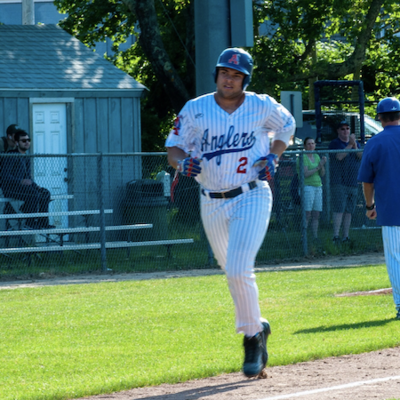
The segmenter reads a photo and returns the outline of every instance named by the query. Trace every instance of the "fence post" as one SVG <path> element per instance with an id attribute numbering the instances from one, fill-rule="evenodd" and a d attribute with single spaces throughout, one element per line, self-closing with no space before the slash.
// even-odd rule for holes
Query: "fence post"
<path id="1" fill-rule="evenodd" d="M 101 264 L 103 272 L 107 272 L 106 248 L 105 217 L 104 209 L 103 188 L 103 155 L 101 152 L 98 157 L 98 195 L 100 215 L 100 233 L 101 255 Z"/>
<path id="2" fill-rule="evenodd" d="M 308 256 L 308 249 L 307 230 L 306 226 L 307 224 L 305 207 L 304 190 L 304 155 L 302 151 L 299 155 L 299 185 L 300 189 L 302 218 L 301 229 L 301 233 L 303 249 L 304 256 Z"/>
<path id="3" fill-rule="evenodd" d="M 324 190 L 326 194 L 326 210 L 327 222 L 329 226 L 331 219 L 331 193 L 330 172 L 330 162 L 332 154 L 333 153 L 328 153 L 327 156 L 327 161 L 325 165 L 325 185 Z"/>
<path id="4" fill-rule="evenodd" d="M 211 246 L 205 233 L 204 227 L 202 221 L 201 222 L 201 230 L 200 234 L 203 241 L 204 239 L 207 243 L 208 262 L 209 266 L 213 266 L 214 264 L 214 255 Z M 199 197 L 200 195 L 199 201 L 201 205 L 201 187 L 199 184 Z"/>

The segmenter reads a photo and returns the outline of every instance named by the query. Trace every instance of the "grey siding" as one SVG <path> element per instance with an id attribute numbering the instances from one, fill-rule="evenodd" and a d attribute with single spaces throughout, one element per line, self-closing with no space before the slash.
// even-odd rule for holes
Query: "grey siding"
<path id="1" fill-rule="evenodd" d="M 0 121 L 3 121 L 2 128 L 0 136 L 5 136 L 7 127 L 11 124 L 16 123 L 22 128 L 29 132 L 29 99 L 25 98 L 18 98 L 0 97 Z"/>
<path id="2" fill-rule="evenodd" d="M 98 98 L 75 98 L 74 103 L 67 103 L 67 133 L 68 153 L 83 154 L 87 155 L 69 161 L 68 167 L 71 184 L 70 191 L 76 193 L 75 198 L 72 202 L 74 209 L 95 209 L 99 207 L 98 199 L 99 191 L 98 168 L 98 158 L 89 154 L 125 153 L 140 152 L 140 124 L 140 99 L 136 97 L 130 98 L 126 97 Z M 141 165 L 140 158 L 124 157 L 111 157 L 103 156 L 103 163 L 104 178 L 101 183 L 105 195 L 103 199 L 105 207 L 114 209 L 114 216 L 106 216 L 110 222 L 118 224 L 122 222 L 121 204 L 127 182 L 141 177 Z M 0 97 L 0 121 L 2 121 L 2 135 L 5 135 L 6 127 L 12 123 L 16 123 L 22 128 L 30 132 L 30 103 L 28 97 Z"/>
<path id="3" fill-rule="evenodd" d="M 75 99 L 74 106 L 74 134 L 73 147 L 68 151 L 74 153 L 98 153 L 96 152 L 111 153 L 141 152 L 140 137 L 140 99 L 136 97 L 132 98 L 123 98 L 113 97 L 111 98 L 85 98 Z"/>
<path id="4" fill-rule="evenodd" d="M 145 87 L 99 55 L 94 53 L 76 39 L 58 27 L 51 25 L 0 25 L 0 127 L 3 136 L 8 125 L 15 123 L 30 132 L 32 124 L 31 106 L 30 99 L 40 99 L 43 103 L 56 101 L 62 103 L 64 98 L 67 106 L 67 153 L 82 154 L 132 153 L 141 151 L 140 116 L 140 100 Z M 104 157 L 103 168 L 104 177 L 100 183 L 98 173 L 98 159 L 94 156 L 69 159 L 68 169 L 70 184 L 70 192 L 75 194 L 74 209 L 98 209 L 99 186 L 103 186 L 104 204 L 108 208 L 118 209 L 119 194 L 129 180 L 141 177 L 141 161 L 119 157 Z M 114 216 L 119 223 L 120 216 L 117 212 Z"/>
<path id="5" fill-rule="evenodd" d="M 140 99 L 136 97 L 132 98 L 92 98 L 76 98 L 73 104 L 67 103 L 67 133 L 68 153 L 118 153 L 141 152 L 140 139 Z M 15 123 L 30 133 L 30 108 L 29 97 L 4 97 L 0 95 L 0 108 L 1 136 L 5 135 L 5 131 L 10 124 Z"/>

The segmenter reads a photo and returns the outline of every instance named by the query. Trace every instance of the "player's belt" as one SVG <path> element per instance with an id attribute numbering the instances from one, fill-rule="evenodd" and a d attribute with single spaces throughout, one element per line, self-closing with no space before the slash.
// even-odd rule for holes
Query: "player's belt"
<path id="1" fill-rule="evenodd" d="M 207 192 L 203 189 L 201 189 L 201 193 L 205 196 L 207 196 L 207 193 L 210 198 L 219 199 L 226 199 L 233 198 L 243 193 L 244 193 L 243 186 L 248 186 L 250 191 L 251 190 L 257 187 L 257 185 L 256 181 L 251 181 L 249 183 L 237 188 L 224 192 Z"/>

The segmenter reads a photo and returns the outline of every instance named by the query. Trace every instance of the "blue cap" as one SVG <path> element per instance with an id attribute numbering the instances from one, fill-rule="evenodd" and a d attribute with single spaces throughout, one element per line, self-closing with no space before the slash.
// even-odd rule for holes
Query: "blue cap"
<path id="1" fill-rule="evenodd" d="M 336 130 L 337 128 L 338 130 L 341 126 L 345 125 L 350 126 L 348 122 L 345 120 L 342 121 L 337 124 Z"/>
<path id="2" fill-rule="evenodd" d="M 394 97 L 389 97 L 380 101 L 377 106 L 377 113 L 379 114 L 381 113 L 396 112 L 400 111 L 400 102 Z"/>

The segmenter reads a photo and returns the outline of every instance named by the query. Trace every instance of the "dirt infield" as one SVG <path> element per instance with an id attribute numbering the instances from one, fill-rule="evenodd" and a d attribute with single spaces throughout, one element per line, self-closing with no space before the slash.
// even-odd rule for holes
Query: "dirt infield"
<path id="1" fill-rule="evenodd" d="M 267 368 L 268 379 L 246 379 L 241 373 L 227 374 L 201 380 L 195 380 L 173 385 L 166 384 L 155 387 L 138 388 L 127 391 L 104 395 L 85 397 L 86 400 L 134 400 L 138 399 L 155 400 L 291 400 L 299 399 L 314 400 L 377 400 L 400 399 L 400 347 L 356 355 L 347 355 L 291 365 Z M 0 289 L 13 289 L 27 287 L 36 287 L 52 285 L 81 284 L 129 280 L 162 279 L 186 276 L 207 275 L 223 273 L 218 270 L 198 270 L 194 271 L 140 274 L 117 274 L 64 277 L 46 277 L 42 279 L 26 281 L 0 282 Z M 256 270 L 276 270 L 306 268 L 330 268 L 350 266 L 384 264 L 383 254 L 362 255 L 364 256 L 326 258 L 322 260 L 266 266 L 259 266 Z M 389 288 L 377 291 L 349 293 L 343 295 L 392 295 Z"/>
<path id="2" fill-rule="evenodd" d="M 400 398 L 400 348 L 355 355 L 348 355 L 292 365 L 268 368 L 268 379 L 247 379 L 240 373 L 223 375 L 201 380 L 194 380 L 180 384 L 141 388 L 112 394 L 89 397 L 84 399 L 97 400 L 132 400 L 136 399 L 157 400 L 275 400 L 282 399 L 293 400 L 297 399 L 312 400 L 380 400 Z"/>

